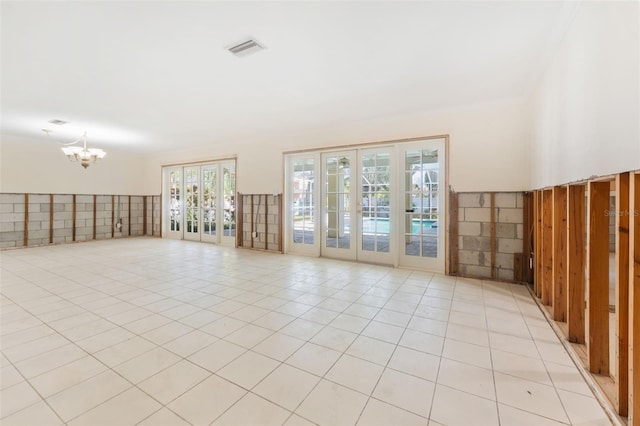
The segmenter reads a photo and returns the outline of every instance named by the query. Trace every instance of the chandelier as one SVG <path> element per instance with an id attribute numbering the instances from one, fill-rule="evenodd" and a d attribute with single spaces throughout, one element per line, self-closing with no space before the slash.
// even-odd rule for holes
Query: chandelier
<path id="1" fill-rule="evenodd" d="M 103 158 L 106 154 L 102 149 L 94 148 L 87 148 L 87 139 L 86 132 L 84 132 L 83 136 L 75 141 L 61 148 L 62 150 L 70 161 L 80 162 L 83 168 L 88 168 L 91 163 L 94 163 L 98 160 Z M 76 144 L 81 141 L 83 142 L 83 146 L 71 146 Z"/>

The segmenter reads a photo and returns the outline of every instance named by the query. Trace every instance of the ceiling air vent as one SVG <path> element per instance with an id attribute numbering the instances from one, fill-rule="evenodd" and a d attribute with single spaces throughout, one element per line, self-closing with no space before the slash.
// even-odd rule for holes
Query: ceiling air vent
<path id="1" fill-rule="evenodd" d="M 57 125 L 62 125 L 67 124 L 67 121 L 57 119 L 53 119 L 48 121 L 49 123 Z"/>
<path id="2" fill-rule="evenodd" d="M 227 48 L 227 50 L 233 54 L 238 57 L 244 57 L 262 50 L 266 48 L 255 40 L 250 39 L 243 42 Z"/>

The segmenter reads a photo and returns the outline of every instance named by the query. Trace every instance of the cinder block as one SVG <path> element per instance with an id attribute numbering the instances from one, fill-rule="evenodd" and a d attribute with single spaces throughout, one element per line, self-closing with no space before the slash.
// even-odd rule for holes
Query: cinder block
<path id="1" fill-rule="evenodd" d="M 14 241 L 0 241 L 0 248 L 4 249 L 5 248 L 12 248 L 16 247 L 16 242 Z"/>
<path id="2" fill-rule="evenodd" d="M 524 233 L 523 224 L 516 224 L 516 238 L 519 239 L 523 239 L 524 237 Z"/>
<path id="3" fill-rule="evenodd" d="M 0 242 L 12 241 L 16 241 L 23 240 L 24 238 L 24 233 L 22 232 L 3 232 L 1 233 L 0 234 Z"/>
<path id="4" fill-rule="evenodd" d="M 465 222 L 490 222 L 491 214 L 491 208 L 465 208 Z"/>
<path id="5" fill-rule="evenodd" d="M 29 213 L 33 213 L 40 212 L 40 208 L 41 204 L 39 203 L 33 203 L 29 202 Z"/>
<path id="6" fill-rule="evenodd" d="M 484 193 L 458 193 L 458 206 L 460 207 L 467 208 L 465 207 L 478 208 L 485 207 L 485 203 L 488 208 L 488 203 Z"/>
<path id="7" fill-rule="evenodd" d="M 29 194 L 29 203 L 49 203 L 50 198 L 48 194 Z"/>
<path id="8" fill-rule="evenodd" d="M 508 223 L 519 223 L 519 224 L 523 223 L 523 210 L 521 209 L 500 208 L 498 211 L 497 222 Z"/>
<path id="9" fill-rule="evenodd" d="M 18 204 L 14 204 L 13 211 L 15 213 L 20 213 L 24 214 L 25 210 L 25 205 L 24 203 L 20 203 Z"/>
<path id="10" fill-rule="evenodd" d="M 471 277 L 482 278 L 491 278 L 491 267 L 480 266 L 472 265 L 459 265 L 460 275 Z"/>
<path id="11" fill-rule="evenodd" d="M 25 195 L 23 194 L 22 194 L 0 193 L 0 204 L 17 204 L 24 203 L 25 199 Z"/>
<path id="12" fill-rule="evenodd" d="M 473 237 L 463 236 L 462 238 L 463 242 L 460 248 L 464 250 L 486 251 L 490 251 L 491 247 L 490 238 L 484 237 Z"/>
<path id="13" fill-rule="evenodd" d="M 517 205 L 516 198 L 517 198 L 516 193 L 495 193 L 495 207 L 506 208 L 516 208 L 516 203 Z"/>
<path id="14" fill-rule="evenodd" d="M 514 270 L 512 269 L 498 269 L 497 274 L 497 276 L 498 280 L 503 281 L 514 281 Z"/>
<path id="15" fill-rule="evenodd" d="M 91 195 L 77 195 L 76 198 L 76 202 L 80 204 L 84 203 L 85 204 L 93 204 L 93 196 Z"/>
<path id="16" fill-rule="evenodd" d="M 498 252 L 503 253 L 518 253 L 522 252 L 522 240 L 514 239 L 503 238 L 498 240 Z"/>
<path id="17" fill-rule="evenodd" d="M 524 200 L 524 196 L 523 192 L 520 192 L 516 193 L 516 208 L 522 208 L 524 207 L 524 203 L 523 198 Z"/>
<path id="18" fill-rule="evenodd" d="M 500 268 L 513 269 L 513 258 L 514 258 L 513 254 L 497 253 L 496 254 L 496 267 Z"/>
<path id="19" fill-rule="evenodd" d="M 0 232 L 11 232 L 15 230 L 15 227 L 14 222 L 3 222 L 1 223 L 0 224 Z"/>
<path id="20" fill-rule="evenodd" d="M 481 223 L 481 226 L 482 230 L 481 235 L 484 237 L 491 237 L 491 223 Z"/>
<path id="21" fill-rule="evenodd" d="M 480 236 L 482 230 L 481 223 L 477 222 L 460 222 L 458 225 L 458 231 L 459 235 L 466 236 Z"/>
<path id="22" fill-rule="evenodd" d="M 516 238 L 516 224 L 496 223 L 496 237 L 499 238 L 512 238 L 510 239 Z"/>
<path id="23" fill-rule="evenodd" d="M 14 213 L 4 213 L 0 214 L 0 222 L 14 222 L 23 221 L 24 219 L 24 214 Z"/>
<path id="24" fill-rule="evenodd" d="M 0 204 L 0 213 L 14 213 L 14 204 Z"/>
<path id="25" fill-rule="evenodd" d="M 484 265 L 484 255 L 480 256 L 482 252 L 469 250 L 459 250 L 458 258 L 459 264 L 474 265 Z"/>

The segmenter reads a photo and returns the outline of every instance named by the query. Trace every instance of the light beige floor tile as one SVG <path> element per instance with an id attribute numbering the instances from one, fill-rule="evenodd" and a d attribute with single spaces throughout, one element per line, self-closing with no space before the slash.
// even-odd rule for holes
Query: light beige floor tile
<path id="1" fill-rule="evenodd" d="M 305 343 L 299 350 L 286 360 L 286 363 L 293 366 L 304 370 L 319 376 L 323 376 L 339 358 L 341 354 L 340 352 L 311 343 Z"/>
<path id="2" fill-rule="evenodd" d="M 547 361 L 544 363 L 554 385 L 557 389 L 561 389 L 591 397 L 593 394 L 589 387 L 580 373 L 574 366 L 567 366 Z"/>
<path id="3" fill-rule="evenodd" d="M 281 333 L 285 334 L 304 340 L 309 340 L 325 327 L 321 324 L 299 318 L 298 318 L 279 330 Z"/>
<path id="4" fill-rule="evenodd" d="M 68 344 L 30 358 L 15 364 L 15 367 L 28 379 L 84 357 L 88 354 L 74 344 Z"/>
<path id="5" fill-rule="evenodd" d="M 450 339 L 445 339 L 442 356 L 446 358 L 488 369 L 492 368 L 490 351 L 488 347 L 475 345 Z"/>
<path id="6" fill-rule="evenodd" d="M 58 393 L 47 399 L 48 402 L 55 411 L 63 420 L 68 421 L 89 410 L 101 404 L 114 396 L 119 394 L 132 386 L 132 385 L 112 371 L 108 370 L 85 381 Z"/>
<path id="7" fill-rule="evenodd" d="M 192 362 L 212 372 L 216 372 L 217 371 L 234 360 L 247 350 L 246 349 L 234 344 L 221 340 L 219 340 L 191 355 L 188 359 Z"/>
<path id="8" fill-rule="evenodd" d="M 92 354 L 111 346 L 113 346 L 126 340 L 133 338 L 134 334 L 122 328 L 118 327 L 84 339 L 77 342 L 77 345 L 89 353 Z"/>
<path id="9" fill-rule="evenodd" d="M 235 425 L 239 426 L 252 425 L 282 425 L 291 413 L 288 411 L 251 393 L 249 393 L 234 405 L 214 422 L 213 425 Z"/>
<path id="10" fill-rule="evenodd" d="M 44 401 L 40 401 L 36 403 L 2 419 L 3 424 L 14 426 L 59 426 L 64 424 L 62 420 L 58 417 Z"/>
<path id="11" fill-rule="evenodd" d="M 237 319 L 242 321 L 249 322 L 253 322 L 257 320 L 265 315 L 270 312 L 269 310 L 255 306 L 249 305 L 230 314 L 229 313 L 229 317 Z"/>
<path id="12" fill-rule="evenodd" d="M 37 376 L 30 379 L 30 382 L 40 395 L 46 398 L 54 394 L 70 387 L 78 384 L 105 371 L 108 368 L 91 356 L 86 356 L 77 360 Z"/>
<path id="13" fill-rule="evenodd" d="M 22 382 L 6 388 L 0 393 L 0 418 L 6 417 L 34 404 L 39 401 L 42 401 L 40 397 L 26 381 Z"/>
<path id="14" fill-rule="evenodd" d="M 3 349 L 3 354 L 15 364 L 19 362 L 69 344 L 69 340 L 57 333 L 51 334 L 7 349 Z"/>
<path id="15" fill-rule="evenodd" d="M 565 424 L 546 418 L 502 404 L 498 404 L 500 423 L 501 426 L 560 426 Z"/>
<path id="16" fill-rule="evenodd" d="M 214 374 L 176 399 L 168 405 L 168 408 L 189 422 L 195 425 L 204 424 L 209 424 L 242 397 L 247 391 L 215 375 Z"/>
<path id="17" fill-rule="evenodd" d="M 222 315 L 205 309 L 194 313 L 185 317 L 183 317 L 178 320 L 179 322 L 194 328 L 199 328 L 206 325 L 211 323 L 216 320 L 222 318 Z"/>
<path id="18" fill-rule="evenodd" d="M 346 350 L 355 339 L 357 334 L 342 330 L 337 329 L 327 326 L 314 336 L 310 341 L 311 342 L 332 349 L 342 352 Z"/>
<path id="19" fill-rule="evenodd" d="M 23 376 L 11 365 L 6 365 L 0 369 L 0 389 L 4 389 L 11 386 L 15 385 L 24 381 Z"/>
<path id="20" fill-rule="evenodd" d="M 274 331 L 251 324 L 249 324 L 228 335 L 223 339 L 225 340 L 243 347 L 250 349 L 271 335 Z"/>
<path id="21" fill-rule="evenodd" d="M 590 397 L 562 390 L 558 390 L 558 394 L 572 424 L 577 425 L 583 425 L 606 426 L 611 422 L 602 408 L 594 397 Z"/>
<path id="22" fill-rule="evenodd" d="M 367 396 L 326 380 L 321 380 L 316 387 L 297 409 L 296 413 L 305 418 L 317 424 L 326 425 L 338 425 L 355 424 L 361 412 L 367 401 Z"/>
<path id="23" fill-rule="evenodd" d="M 72 328 L 62 331 L 61 334 L 71 341 L 76 342 L 80 341 L 89 337 L 94 336 L 117 327 L 116 325 L 104 319 L 99 319 L 97 320 L 82 324 Z"/>
<path id="24" fill-rule="evenodd" d="M 254 352 L 248 351 L 243 354 L 223 368 L 217 372 L 218 375 L 246 389 L 250 390 L 280 364 L 278 362 Z"/>
<path id="25" fill-rule="evenodd" d="M 68 423 L 70 425 L 87 426 L 85 425 L 102 425 L 106 426 L 119 425 L 131 425 L 137 423 L 162 407 L 160 404 L 137 388 L 131 388 L 100 405 L 77 417 Z"/>
<path id="26" fill-rule="evenodd" d="M 388 367 L 429 381 L 435 382 L 438 373 L 439 365 L 441 361 L 440 357 L 400 346 L 398 346 L 393 354 L 388 364 Z"/>
<path id="27" fill-rule="evenodd" d="M 369 324 L 370 320 L 363 318 L 347 314 L 339 314 L 336 318 L 329 323 L 330 326 L 339 329 L 344 330 L 358 334 Z"/>
<path id="28" fill-rule="evenodd" d="M 163 345 L 164 348 L 182 357 L 187 357 L 218 340 L 216 337 L 198 330 L 195 330 L 191 332 L 175 339 Z"/>
<path id="29" fill-rule="evenodd" d="M 172 321 L 172 320 L 164 316 L 157 314 L 152 313 L 152 314 L 144 317 L 140 319 L 123 325 L 123 329 L 124 328 L 130 331 L 135 334 L 139 335 L 167 324 Z"/>
<path id="30" fill-rule="evenodd" d="M 379 381 L 372 395 L 375 398 L 409 411 L 423 417 L 428 417 L 434 390 L 435 383 L 389 369 L 386 369 Z"/>
<path id="31" fill-rule="evenodd" d="M 300 318 L 310 321 L 325 325 L 329 324 L 333 320 L 339 315 L 339 313 L 331 310 L 316 307 L 303 314 Z"/>
<path id="32" fill-rule="evenodd" d="M 8 334 L 3 332 L 0 338 L 0 345 L 4 351 L 14 346 L 23 344 L 55 333 L 57 332 L 44 324 L 40 324 L 19 332 Z"/>
<path id="33" fill-rule="evenodd" d="M 419 316 L 413 316 L 407 326 L 408 329 L 419 331 L 425 333 L 432 334 L 443 337 L 445 336 L 447 329 L 447 323 L 442 321 L 426 318 Z"/>
<path id="34" fill-rule="evenodd" d="M 315 424 L 303 418 L 296 414 L 292 414 L 289 418 L 284 424 L 284 426 L 314 426 Z"/>
<path id="35" fill-rule="evenodd" d="M 490 332 L 489 335 L 491 348 L 514 353 L 530 357 L 540 357 L 536 346 L 530 338 L 522 336 L 517 337 L 503 334 Z"/>
<path id="36" fill-rule="evenodd" d="M 325 378 L 349 388 L 363 393 L 369 395 L 373 390 L 382 374 L 384 367 L 364 360 L 347 355 L 343 355 L 325 376 Z"/>
<path id="37" fill-rule="evenodd" d="M 253 351 L 257 352 L 280 361 L 284 361 L 286 359 L 299 349 L 305 342 L 299 339 L 280 333 L 275 333 L 254 347 Z"/>
<path id="38" fill-rule="evenodd" d="M 162 348 L 156 347 L 115 367 L 113 369 L 132 383 L 137 384 L 170 366 L 180 361 L 180 357 Z"/>
<path id="39" fill-rule="evenodd" d="M 568 419 L 558 396 L 553 387 L 547 386 L 534 382 L 496 372 L 494 375 L 498 400 L 501 403 L 559 421 L 567 423 Z"/>
<path id="40" fill-rule="evenodd" d="M 559 341 L 554 342 L 536 341 L 535 342 L 541 357 L 545 361 L 547 361 L 568 366 L 574 366 L 573 362 L 562 345 Z"/>
<path id="41" fill-rule="evenodd" d="M 379 322 L 374 320 L 366 327 L 362 333 L 365 336 L 374 338 L 388 342 L 388 343 L 397 344 L 402 336 L 405 329 L 401 327 L 396 326 Z"/>
<path id="42" fill-rule="evenodd" d="M 446 338 L 482 346 L 489 346 L 489 336 L 487 330 L 480 328 L 475 328 L 471 326 L 465 326 L 449 323 L 446 332 Z"/>
<path id="43" fill-rule="evenodd" d="M 386 366 L 396 346 L 390 343 L 364 336 L 358 336 L 347 350 L 345 353 L 362 359 Z"/>
<path id="44" fill-rule="evenodd" d="M 381 426 L 385 425 L 404 426 L 427 426 L 428 422 L 427 418 L 418 416 L 412 413 L 381 401 L 371 398 L 360 417 L 357 424 L 359 426 Z"/>
<path id="45" fill-rule="evenodd" d="M 490 369 L 486 369 L 463 363 L 443 358 L 440 363 L 440 367 L 437 380 L 437 384 L 442 384 L 449 387 L 485 398 L 494 400 L 496 399 L 493 373 Z"/>
<path id="46" fill-rule="evenodd" d="M 139 388 L 163 404 L 168 403 L 211 375 L 211 373 L 187 361 L 181 361 L 164 370 L 138 384 Z"/>
<path id="47" fill-rule="evenodd" d="M 159 410 L 139 423 L 138 422 L 138 426 L 187 426 L 190 424 L 168 409 L 167 408 L 163 408 Z"/>
<path id="48" fill-rule="evenodd" d="M 102 362 L 110 367 L 114 367 L 150 350 L 156 347 L 154 344 L 140 337 L 136 336 L 127 340 L 126 340 L 95 353 L 94 356 Z"/>
<path id="49" fill-rule="evenodd" d="M 253 392 L 289 410 L 294 410 L 304 399 L 315 386 L 319 382 L 320 378 L 298 369 L 285 364 L 282 364 L 253 389 Z"/>
<path id="50" fill-rule="evenodd" d="M 223 317 L 211 323 L 200 328 L 200 330 L 213 335 L 220 338 L 224 337 L 242 328 L 247 325 L 247 323 L 233 318 L 227 317 Z"/>
<path id="51" fill-rule="evenodd" d="M 163 326 L 157 328 L 140 335 L 145 339 L 150 341 L 158 345 L 163 345 L 175 339 L 192 332 L 194 329 L 191 327 L 176 321 L 172 321 Z"/>
<path id="52" fill-rule="evenodd" d="M 296 319 L 295 317 L 277 312 L 268 311 L 270 312 L 254 321 L 254 324 L 271 330 L 275 331 L 279 330 L 288 324 Z"/>
<path id="53" fill-rule="evenodd" d="M 492 356 L 493 368 L 495 371 L 548 385 L 553 385 L 546 368 L 545 364 L 540 359 L 521 356 L 516 354 L 497 350 L 491 350 Z"/>
<path id="54" fill-rule="evenodd" d="M 497 406 L 496 402 L 485 399 L 441 385 L 436 387 L 430 418 L 431 419 L 444 425 L 451 426 L 484 425 L 488 426 L 499 424 Z"/>
<path id="55" fill-rule="evenodd" d="M 442 352 L 444 343 L 444 338 L 434 335 L 412 330 L 405 330 L 405 331 L 398 345 L 412 349 L 440 356 Z"/>

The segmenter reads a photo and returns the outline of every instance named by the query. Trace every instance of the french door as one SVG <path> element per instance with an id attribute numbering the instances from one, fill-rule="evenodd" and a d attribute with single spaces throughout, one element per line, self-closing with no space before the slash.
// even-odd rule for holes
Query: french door
<path id="1" fill-rule="evenodd" d="M 235 162 L 217 162 L 204 164 L 172 167 L 163 169 L 164 193 L 167 194 L 163 208 L 163 235 L 172 238 L 223 244 L 228 245 L 235 245 L 235 231 L 236 227 L 235 210 Z"/>
<path id="2" fill-rule="evenodd" d="M 356 149 L 287 155 L 286 186 L 287 202 L 287 252 L 402 266 L 408 266 L 444 272 L 445 244 L 445 190 L 445 145 L 445 139 L 430 139 L 413 142 L 404 142 L 382 147 L 367 147 Z"/>

